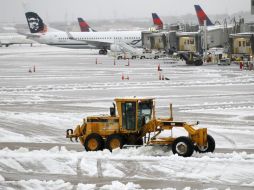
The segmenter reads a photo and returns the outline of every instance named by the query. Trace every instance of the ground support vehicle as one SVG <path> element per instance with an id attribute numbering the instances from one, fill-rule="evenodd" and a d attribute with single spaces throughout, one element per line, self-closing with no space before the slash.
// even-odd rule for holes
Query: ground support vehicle
<path id="1" fill-rule="evenodd" d="M 139 55 L 140 59 L 157 59 L 166 57 L 166 56 L 165 52 L 157 51 L 149 51 L 145 50 L 142 54 Z"/>
<path id="2" fill-rule="evenodd" d="M 231 60 L 228 58 L 223 58 L 219 60 L 218 65 L 230 65 L 231 64 Z"/>
<path id="3" fill-rule="evenodd" d="M 173 120 L 172 105 L 170 107 L 171 113 L 169 118 L 157 118 L 155 115 L 155 100 L 152 98 L 140 98 L 134 97 L 132 98 L 116 98 L 115 101 L 110 109 L 110 115 L 95 116 L 91 116 L 84 119 L 83 124 L 76 127 L 75 130 L 69 128 L 66 132 L 66 137 L 72 139 L 72 138 L 79 139 L 81 143 L 87 151 L 94 151 L 101 150 L 105 148 L 112 150 L 116 148 L 121 148 L 125 145 L 140 145 L 144 144 L 149 145 L 172 145 L 172 152 L 181 156 L 188 157 L 192 155 L 195 150 L 202 153 L 207 152 L 213 152 L 215 148 L 215 142 L 212 136 L 208 135 L 206 128 L 198 128 L 195 126 L 199 123 L 194 124 L 190 124 L 186 122 Z M 188 136 L 172 137 L 172 130 L 175 128 L 181 128 L 187 132 Z M 160 137 L 160 133 L 164 131 L 168 131 L 170 135 L 166 137 Z"/>
<path id="4" fill-rule="evenodd" d="M 121 59 L 135 59 L 139 57 L 139 55 L 130 53 L 128 52 L 124 53 L 120 52 L 115 55 L 116 59 L 120 60 Z"/>
<path id="5" fill-rule="evenodd" d="M 199 55 L 193 52 L 178 52 L 179 57 L 185 61 L 187 65 L 192 65 L 199 66 L 203 65 L 203 60 L 202 56 Z"/>

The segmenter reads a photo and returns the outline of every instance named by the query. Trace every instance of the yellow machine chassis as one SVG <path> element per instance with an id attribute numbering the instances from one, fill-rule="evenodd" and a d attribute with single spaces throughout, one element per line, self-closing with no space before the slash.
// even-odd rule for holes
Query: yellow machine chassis
<path id="1" fill-rule="evenodd" d="M 67 130 L 66 137 L 72 139 L 73 138 L 80 140 L 81 144 L 85 145 L 87 137 L 92 134 L 98 134 L 106 142 L 107 138 L 112 135 L 121 135 L 127 137 L 132 135 L 135 138 L 144 138 L 146 145 L 169 145 L 173 143 L 177 138 L 171 136 L 165 137 L 159 137 L 162 131 L 172 131 L 173 128 L 183 128 L 188 134 L 189 139 L 193 142 L 193 144 L 199 147 L 207 147 L 208 142 L 207 137 L 207 128 L 202 128 L 196 129 L 195 125 L 199 123 L 193 124 L 189 124 L 185 122 L 175 121 L 173 120 L 172 109 L 172 105 L 170 105 L 170 118 L 156 118 L 155 113 L 155 103 L 154 99 L 148 98 L 133 98 L 119 98 L 115 99 L 118 115 L 111 115 L 95 116 L 87 117 L 84 121 L 82 125 L 78 125 L 75 129 L 76 130 L 70 129 Z M 153 103 L 151 120 L 146 123 L 140 128 L 138 128 L 138 114 L 136 114 L 136 127 L 132 130 L 128 130 L 124 128 L 122 122 L 123 122 L 122 111 L 122 104 L 128 102 L 132 102 L 136 103 L 136 113 L 138 113 L 138 104 L 141 102 L 147 102 L 149 101 Z M 119 146 L 119 142 L 112 142 L 111 147 Z M 92 140 L 88 146 L 93 146 Z"/>

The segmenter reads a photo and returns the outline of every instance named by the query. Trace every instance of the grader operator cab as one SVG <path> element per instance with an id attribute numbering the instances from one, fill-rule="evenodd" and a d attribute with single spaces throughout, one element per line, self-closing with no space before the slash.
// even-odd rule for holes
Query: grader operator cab
<path id="1" fill-rule="evenodd" d="M 155 100 L 151 98 L 116 98 L 115 101 L 110 109 L 110 115 L 95 116 L 91 116 L 84 119 L 83 124 L 76 127 L 74 131 L 71 129 L 66 130 L 66 137 L 72 139 L 72 138 L 79 139 L 81 143 L 87 151 L 93 151 L 102 150 L 105 148 L 112 150 L 116 148 L 121 148 L 125 145 L 172 145 L 172 150 L 174 154 L 186 157 L 191 156 L 195 150 L 202 153 L 205 152 L 213 152 L 215 148 L 215 142 L 212 136 L 208 135 L 206 128 L 195 129 L 194 125 L 182 122 L 173 121 L 172 110 L 172 106 L 170 106 L 171 113 L 169 118 L 156 118 L 155 113 Z M 173 137 L 172 135 L 165 137 L 159 137 L 162 131 L 172 131 L 173 128 L 182 128 L 187 131 L 188 136 Z"/>

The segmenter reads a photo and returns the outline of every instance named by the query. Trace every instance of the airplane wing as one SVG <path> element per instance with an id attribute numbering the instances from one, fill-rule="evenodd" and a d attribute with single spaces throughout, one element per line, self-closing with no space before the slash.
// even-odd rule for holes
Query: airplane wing
<path id="1" fill-rule="evenodd" d="M 29 39 L 40 38 L 42 36 L 40 35 L 27 34 L 26 37 Z"/>
<path id="2" fill-rule="evenodd" d="M 85 41 L 87 44 L 98 47 L 98 48 L 109 47 L 111 47 L 109 46 L 113 43 L 100 41 L 96 40 L 98 41 L 94 40 L 77 40 L 80 41 Z"/>
<path id="3" fill-rule="evenodd" d="M 41 36 L 43 34 L 39 33 L 30 33 L 16 32 L 19 34 L 27 37 L 28 38 L 37 38 Z"/>

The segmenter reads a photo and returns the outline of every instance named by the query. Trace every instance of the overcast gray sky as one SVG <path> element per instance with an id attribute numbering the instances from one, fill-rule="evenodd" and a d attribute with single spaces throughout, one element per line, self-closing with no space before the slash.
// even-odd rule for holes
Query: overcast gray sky
<path id="1" fill-rule="evenodd" d="M 48 21 L 71 21 L 80 16 L 88 20 L 95 19 L 139 18 L 150 17 L 152 12 L 156 12 L 162 16 L 178 16 L 190 13 L 195 14 L 193 4 L 200 4 L 208 14 L 221 14 L 225 13 L 230 14 L 241 11 L 250 11 L 250 0 L 0 0 L 0 22 L 12 22 L 25 23 L 24 10 L 21 2 L 26 2 L 29 8 L 37 12 Z"/>

